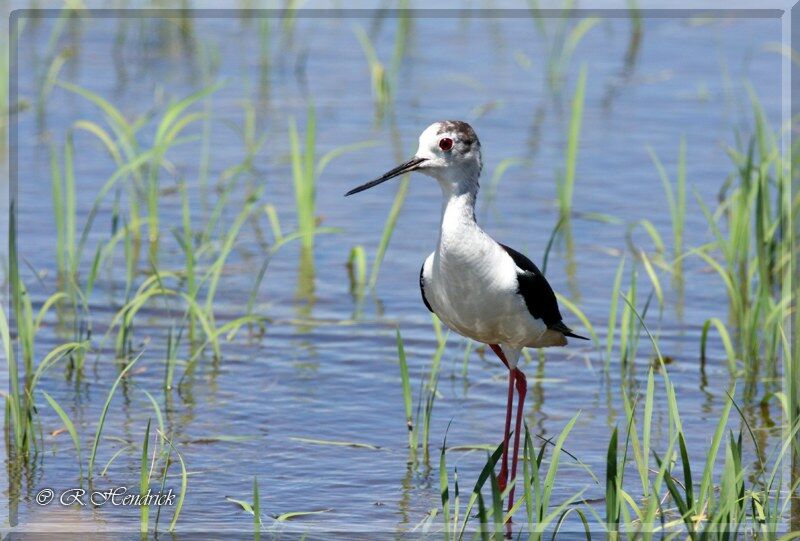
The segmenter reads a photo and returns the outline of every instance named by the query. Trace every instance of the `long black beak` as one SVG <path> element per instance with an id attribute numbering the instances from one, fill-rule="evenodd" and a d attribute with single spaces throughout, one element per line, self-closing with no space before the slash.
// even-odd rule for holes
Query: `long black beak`
<path id="1" fill-rule="evenodd" d="M 391 179 L 406 173 L 416 170 L 427 158 L 423 158 L 415 157 L 387 172 L 380 177 L 351 190 L 346 193 L 344 197 L 366 190 Z"/>

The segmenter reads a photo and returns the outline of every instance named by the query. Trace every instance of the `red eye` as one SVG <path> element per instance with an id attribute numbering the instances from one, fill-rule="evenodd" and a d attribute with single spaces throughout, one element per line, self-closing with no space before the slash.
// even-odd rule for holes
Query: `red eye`
<path id="1" fill-rule="evenodd" d="M 452 149 L 453 145 L 453 140 L 450 138 L 442 138 L 439 142 L 439 146 L 442 151 L 448 151 Z"/>

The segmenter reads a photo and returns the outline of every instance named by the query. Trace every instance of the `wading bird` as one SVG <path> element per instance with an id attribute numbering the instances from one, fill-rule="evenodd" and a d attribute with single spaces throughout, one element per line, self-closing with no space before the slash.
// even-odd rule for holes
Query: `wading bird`
<path id="1" fill-rule="evenodd" d="M 502 491 L 508 479 L 508 456 L 514 388 L 518 395 L 510 476 L 510 483 L 516 475 L 523 410 L 527 387 L 525 376 L 517 365 L 523 347 L 566 346 L 568 337 L 586 340 L 564 324 L 554 292 L 542 273 L 531 260 L 520 253 L 494 240 L 477 225 L 474 211 L 482 166 L 480 144 L 473 127 L 462 121 L 442 121 L 430 125 L 420 136 L 418 149 L 414 157 L 378 178 L 349 191 L 347 197 L 409 172 L 417 171 L 437 179 L 442 191 L 443 201 L 439 240 L 435 251 L 428 256 L 420 269 L 419 283 L 424 305 L 451 329 L 466 337 L 488 345 L 508 369 L 508 389 L 501 471 L 498 478 Z M 514 486 L 509 492 L 508 509 L 513 507 Z"/>

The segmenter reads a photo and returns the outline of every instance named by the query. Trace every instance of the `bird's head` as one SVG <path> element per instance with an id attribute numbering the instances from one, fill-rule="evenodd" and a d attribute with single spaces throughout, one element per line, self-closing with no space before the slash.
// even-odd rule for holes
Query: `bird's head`
<path id="1" fill-rule="evenodd" d="M 474 130 L 468 123 L 461 121 L 440 121 L 432 124 L 424 130 L 419 139 L 419 144 L 415 157 L 425 159 L 419 167 L 420 171 L 441 181 L 450 179 L 457 180 L 468 178 L 474 178 L 476 182 L 482 167 L 480 143 Z"/>
<path id="2" fill-rule="evenodd" d="M 412 159 L 398 166 L 376 179 L 349 191 L 346 195 L 351 195 L 367 189 L 408 172 L 417 171 L 437 179 L 444 190 L 477 190 L 478 180 L 482 167 L 480 143 L 474 130 L 468 123 L 456 120 L 435 122 L 423 131 L 419 138 L 418 149 Z"/>

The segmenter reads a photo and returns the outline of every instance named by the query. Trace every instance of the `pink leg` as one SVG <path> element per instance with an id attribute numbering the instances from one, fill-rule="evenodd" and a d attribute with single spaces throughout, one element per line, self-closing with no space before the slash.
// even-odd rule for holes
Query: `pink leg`
<path id="1" fill-rule="evenodd" d="M 499 345 L 495 344 L 489 344 L 490 347 L 500 359 L 506 367 L 510 369 L 508 362 L 502 350 Z"/>
<path id="2" fill-rule="evenodd" d="M 509 371 L 508 397 L 507 400 L 507 409 L 504 432 L 502 461 L 500 473 L 498 477 L 498 482 L 501 492 L 505 490 L 507 484 L 508 474 L 508 457 L 511 421 L 511 417 L 513 406 L 513 395 L 515 378 L 513 371 Z"/>
<path id="3" fill-rule="evenodd" d="M 524 403 L 527 391 L 527 383 L 525 375 L 518 369 L 514 369 L 517 392 L 519 397 L 517 407 L 514 437 L 514 448 L 511 469 L 511 478 L 512 482 L 516 478 L 516 474 L 522 424 L 522 420 L 524 412 Z M 514 493 L 516 485 L 511 488 L 509 495 L 508 510 L 510 511 L 513 506 L 514 500 Z"/>
<path id="4" fill-rule="evenodd" d="M 498 477 L 498 483 L 501 491 L 504 491 L 506 487 L 508 474 L 508 456 L 511 422 L 511 418 L 513 406 L 513 395 L 515 380 L 515 375 L 513 370 L 509 370 L 509 380 L 508 387 L 507 408 L 503 440 L 503 453 L 500 473 Z M 508 363 L 502 350 L 498 345 L 490 344 L 491 348 L 504 364 L 508 367 Z"/>

